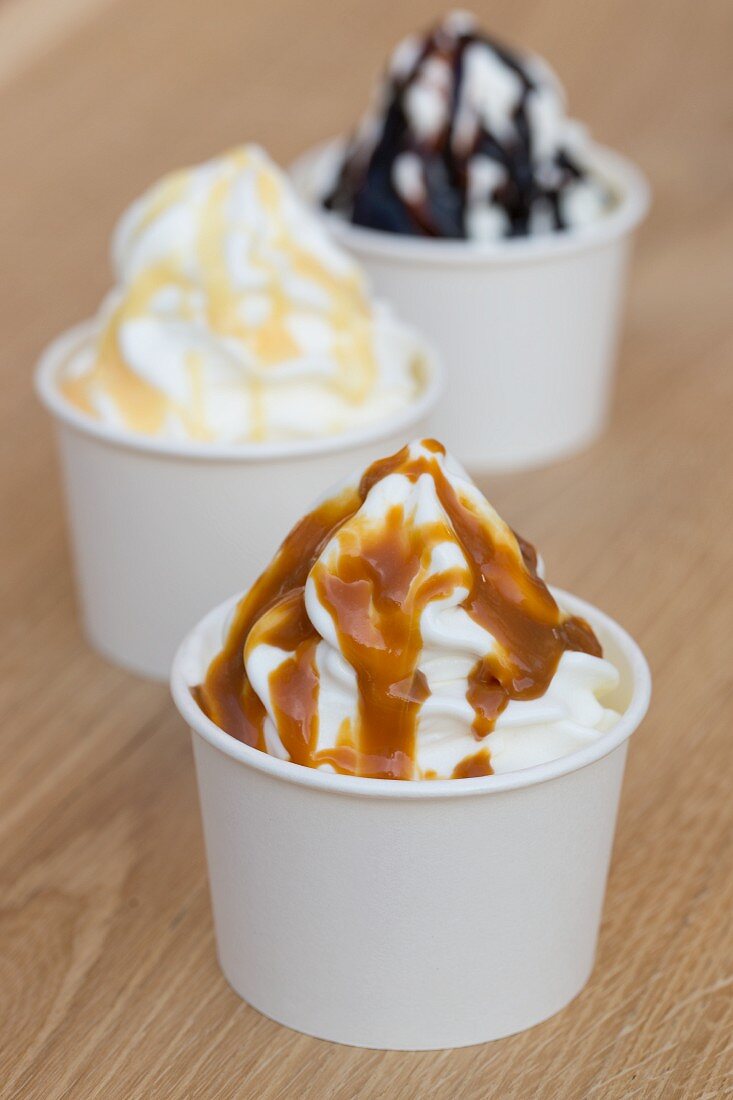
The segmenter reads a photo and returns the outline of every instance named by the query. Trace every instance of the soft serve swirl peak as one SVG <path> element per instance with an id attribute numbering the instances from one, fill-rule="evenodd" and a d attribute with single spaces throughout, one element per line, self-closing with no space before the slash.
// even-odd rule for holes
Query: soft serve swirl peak
<path id="1" fill-rule="evenodd" d="M 375 464 L 320 504 L 294 528 L 263 575 L 236 608 L 221 651 L 214 659 L 195 695 L 206 714 L 223 729 L 254 747 L 299 764 L 348 774 L 396 779 L 460 778 L 516 770 L 556 758 L 584 746 L 618 717 L 598 700 L 617 685 L 618 677 L 587 622 L 563 613 L 538 573 L 535 551 L 504 523 L 458 464 L 433 440 L 422 440 Z"/>
<path id="2" fill-rule="evenodd" d="M 471 14 L 455 10 L 425 34 L 408 36 L 395 49 L 382 84 L 342 156 L 338 170 L 325 197 L 325 205 L 356 224 L 381 231 L 431 237 L 491 241 L 583 227 L 601 218 L 614 205 L 610 189 L 593 167 L 593 149 L 584 128 L 567 117 L 563 90 L 551 69 L 539 58 L 510 49 L 484 33 Z"/>
<path id="3" fill-rule="evenodd" d="M 343 433 L 387 416 L 409 404 L 421 390 L 425 359 L 421 341 L 383 305 L 373 302 L 358 266 L 329 240 L 315 216 L 296 197 L 284 175 L 257 146 L 245 146 L 194 168 L 178 171 L 158 182 L 125 213 L 116 231 L 113 250 L 117 284 L 100 309 L 95 335 L 68 360 L 59 383 L 63 396 L 87 414 L 115 428 L 164 438 L 232 442 L 315 438 Z"/>

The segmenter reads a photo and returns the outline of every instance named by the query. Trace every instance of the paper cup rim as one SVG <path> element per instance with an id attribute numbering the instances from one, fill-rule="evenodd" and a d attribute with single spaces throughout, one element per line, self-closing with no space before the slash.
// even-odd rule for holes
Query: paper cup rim
<path id="1" fill-rule="evenodd" d="M 383 439 L 404 432 L 406 441 L 410 438 L 412 428 L 432 412 L 445 388 L 445 373 L 438 354 L 430 342 L 414 330 L 428 374 L 423 391 L 414 401 L 390 415 L 347 433 L 314 439 L 255 443 L 209 443 L 151 437 L 111 427 L 93 419 L 75 407 L 64 398 L 57 386 L 58 371 L 73 349 L 88 340 L 95 332 L 96 322 L 91 318 L 70 328 L 54 339 L 41 354 L 35 370 L 34 383 L 37 396 L 48 411 L 58 420 L 77 431 L 107 444 L 138 452 L 174 458 L 251 463 L 319 457 L 337 452 L 346 452 L 378 442 Z"/>
<path id="2" fill-rule="evenodd" d="M 317 209 L 338 241 L 362 256 L 396 262 L 412 261 L 430 267 L 473 265 L 500 266 L 546 261 L 596 248 L 632 232 L 647 214 L 651 201 L 651 189 L 645 176 L 636 164 L 613 150 L 595 143 L 589 146 L 589 161 L 619 192 L 620 200 L 613 210 L 589 225 L 541 235 L 486 242 L 447 239 L 443 240 L 396 234 L 354 225 L 342 217 L 317 205 L 314 194 L 314 177 L 320 162 L 324 165 L 335 158 L 345 139 L 340 136 L 318 144 L 300 155 L 291 165 L 289 171 L 299 193 Z"/>
<path id="3" fill-rule="evenodd" d="M 237 740 L 219 727 L 204 714 L 192 695 L 185 671 L 189 652 L 201 632 L 218 619 L 223 619 L 241 598 L 241 594 L 228 599 L 208 613 L 184 638 L 174 658 L 170 680 L 171 693 L 176 707 L 190 729 L 229 758 L 268 775 L 298 785 L 343 795 L 397 799 L 424 798 L 440 799 L 492 794 L 537 785 L 581 769 L 610 754 L 632 735 L 641 723 L 648 709 L 651 695 L 651 674 L 646 660 L 637 643 L 620 625 L 593 605 L 560 589 L 552 587 L 551 591 L 563 608 L 602 628 L 602 633 L 612 638 L 627 660 L 632 681 L 632 690 L 629 704 L 615 725 L 584 748 L 551 761 L 518 771 L 476 778 L 432 780 L 389 780 L 329 773 L 280 759 Z"/>

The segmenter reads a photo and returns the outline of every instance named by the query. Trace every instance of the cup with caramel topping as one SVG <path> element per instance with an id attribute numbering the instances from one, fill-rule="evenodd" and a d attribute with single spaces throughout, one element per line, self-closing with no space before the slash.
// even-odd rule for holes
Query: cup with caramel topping
<path id="1" fill-rule="evenodd" d="M 213 604 L 256 576 L 303 506 L 346 468 L 364 463 L 425 427 L 441 387 L 441 368 L 423 338 L 372 297 L 359 267 L 329 239 L 323 227 L 296 197 L 287 179 L 258 147 L 247 146 L 159 181 L 128 210 L 115 232 L 112 252 L 117 283 L 93 321 L 73 329 L 51 344 L 38 367 L 36 389 L 57 423 L 82 614 L 93 647 L 129 670 L 165 679 L 182 633 Z"/>
<path id="2" fill-rule="evenodd" d="M 628 739 L 644 717 L 650 694 L 649 670 L 636 644 L 615 622 L 573 596 L 547 588 L 534 549 L 498 516 L 459 464 L 436 441 L 424 438 L 373 464 L 326 496 L 295 526 L 250 591 L 215 608 L 183 642 L 172 668 L 172 696 L 192 731 L 220 963 L 232 987 L 261 1012 L 299 1031 L 340 1042 L 391 1049 L 428 1049 L 480 1043 L 527 1028 L 561 1009 L 584 985 L 592 969 Z"/>
<path id="3" fill-rule="evenodd" d="M 338 139 L 308 151 L 290 170 L 297 187 L 322 215 L 334 239 L 363 265 L 381 296 L 430 335 L 444 358 L 450 382 L 435 428 L 472 471 L 535 467 L 581 450 L 598 437 L 608 419 L 626 269 L 634 232 L 649 204 L 649 188 L 640 171 L 625 158 L 590 141 L 583 127 L 567 116 L 562 88 L 546 62 L 494 40 L 465 12 L 453 12 L 423 35 L 411 35 L 397 46 L 370 107 L 348 140 Z"/>

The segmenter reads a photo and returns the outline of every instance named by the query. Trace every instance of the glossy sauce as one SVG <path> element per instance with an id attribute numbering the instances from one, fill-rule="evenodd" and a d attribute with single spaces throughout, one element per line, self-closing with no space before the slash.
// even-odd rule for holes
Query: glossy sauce
<path id="1" fill-rule="evenodd" d="M 320 505 L 296 526 L 265 573 L 238 606 L 223 649 L 212 662 L 195 696 L 205 713 L 223 729 L 248 744 L 266 750 L 264 732 L 265 708 L 247 680 L 244 654 L 264 642 L 290 654 L 269 676 L 270 696 L 280 738 L 292 761 L 314 767 L 329 763 L 337 772 L 395 779 L 418 778 L 416 740 L 420 708 L 430 692 L 418 665 L 422 649 L 421 612 L 429 602 L 449 595 L 457 585 L 466 586 L 466 566 L 434 574 L 428 568 L 433 547 L 449 538 L 458 540 L 470 572 L 470 592 L 461 606 L 496 639 L 501 651 L 479 659 L 470 674 L 467 697 L 475 713 L 473 730 L 479 746 L 511 699 L 533 699 L 545 693 L 564 651 L 577 649 L 600 657 L 602 648 L 584 620 L 563 615 L 536 570 L 537 558 L 531 546 L 507 532 L 506 540 L 497 540 L 488 522 L 464 502 L 443 473 L 436 455 L 445 454 L 441 445 L 430 440 L 427 453 L 412 457 L 407 448 L 370 466 L 358 486 Z M 318 750 L 318 676 L 315 653 L 320 638 L 305 612 L 304 590 L 310 573 L 320 602 L 334 621 L 341 653 L 356 672 L 359 702 L 356 728 L 345 721 L 335 748 Z M 396 471 L 414 483 L 424 473 L 432 478 L 446 518 L 418 526 L 405 520 L 401 505 L 393 505 L 377 525 L 357 524 L 340 531 L 358 511 L 374 483 Z M 454 778 L 492 774 L 488 749 L 485 745 L 456 765 Z M 323 549 L 339 531 L 337 551 L 320 560 Z"/>
<path id="2" fill-rule="evenodd" d="M 527 60 L 475 28 L 451 34 L 443 23 L 425 35 L 408 71 L 391 73 L 381 91 L 381 110 L 365 139 L 359 130 L 350 144 L 334 186 L 323 202 L 326 207 L 342 214 L 356 224 L 391 233 L 453 239 L 467 238 L 467 216 L 471 162 L 482 157 L 501 167 L 505 178 L 486 198 L 494 208 L 504 211 L 507 237 L 530 235 L 533 207 L 543 205 L 556 230 L 566 228 L 560 197 L 587 173 L 568 148 L 559 149 L 551 161 L 553 184 L 544 184 L 537 170 L 530 96 L 536 86 Z M 463 85 L 468 70 L 465 61 L 467 50 L 486 51 L 518 84 L 510 134 L 491 128 L 480 110 L 469 111 L 469 130 L 459 137 L 459 126 L 466 130 L 466 120 L 458 106 L 465 102 Z M 416 131 L 409 102 L 416 85 L 432 84 L 428 71 L 431 64 L 446 74 L 444 91 L 446 122 L 427 135 Z M 420 159 L 425 190 L 409 197 L 396 191 L 395 166 L 404 154 Z"/>

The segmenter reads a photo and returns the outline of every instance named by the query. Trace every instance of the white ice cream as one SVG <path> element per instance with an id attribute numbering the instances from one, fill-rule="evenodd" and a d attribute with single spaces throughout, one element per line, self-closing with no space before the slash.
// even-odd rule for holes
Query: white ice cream
<path id="1" fill-rule="evenodd" d="M 312 438 L 341 434 L 385 417 L 410 403 L 420 391 L 425 352 L 416 334 L 371 298 L 359 268 L 329 240 L 317 219 L 303 206 L 278 168 L 257 147 L 244 147 L 194 168 L 177 172 L 155 184 L 123 217 L 115 233 L 113 255 L 117 283 L 100 310 L 97 338 L 73 357 L 59 382 L 66 397 L 87 413 L 116 428 L 174 439 L 194 439 L 226 442 Z"/>
<path id="2" fill-rule="evenodd" d="M 405 523 L 424 533 L 432 547 L 429 562 L 418 578 L 420 584 L 440 573 L 454 579 L 451 595 L 427 602 L 420 617 L 421 650 L 417 666 L 427 681 L 430 693 L 421 706 L 417 726 L 416 770 L 419 776 L 450 777 L 458 764 L 484 746 L 488 748 L 494 773 L 514 771 L 549 761 L 583 747 L 616 722 L 617 714 L 603 705 L 602 698 L 618 684 L 618 673 L 610 661 L 582 652 L 564 651 L 545 695 L 533 700 L 510 700 L 489 735 L 479 741 L 472 728 L 475 712 L 467 696 L 469 675 L 478 660 L 491 653 L 502 663 L 502 645 L 473 618 L 464 605 L 472 583 L 465 548 L 438 496 L 435 479 L 428 470 L 415 480 L 395 471 L 373 485 L 358 512 L 334 533 L 310 571 L 304 592 L 307 616 L 320 637 L 316 650 L 318 682 L 318 751 L 336 746 L 345 726 L 358 730 L 359 692 L 356 673 L 344 655 L 334 619 L 319 597 L 318 577 L 333 570 L 344 552 L 352 554 L 369 532 L 381 529 L 391 508 L 401 508 Z M 451 457 L 438 454 L 418 442 L 410 446 L 410 459 L 425 458 L 442 472 L 460 499 L 489 528 L 494 545 L 501 545 L 526 572 L 514 534 L 495 512 L 461 467 Z M 268 752 L 287 759 L 270 694 L 270 675 L 292 655 L 270 644 L 245 645 L 245 664 L 249 681 L 267 710 L 264 731 Z"/>

